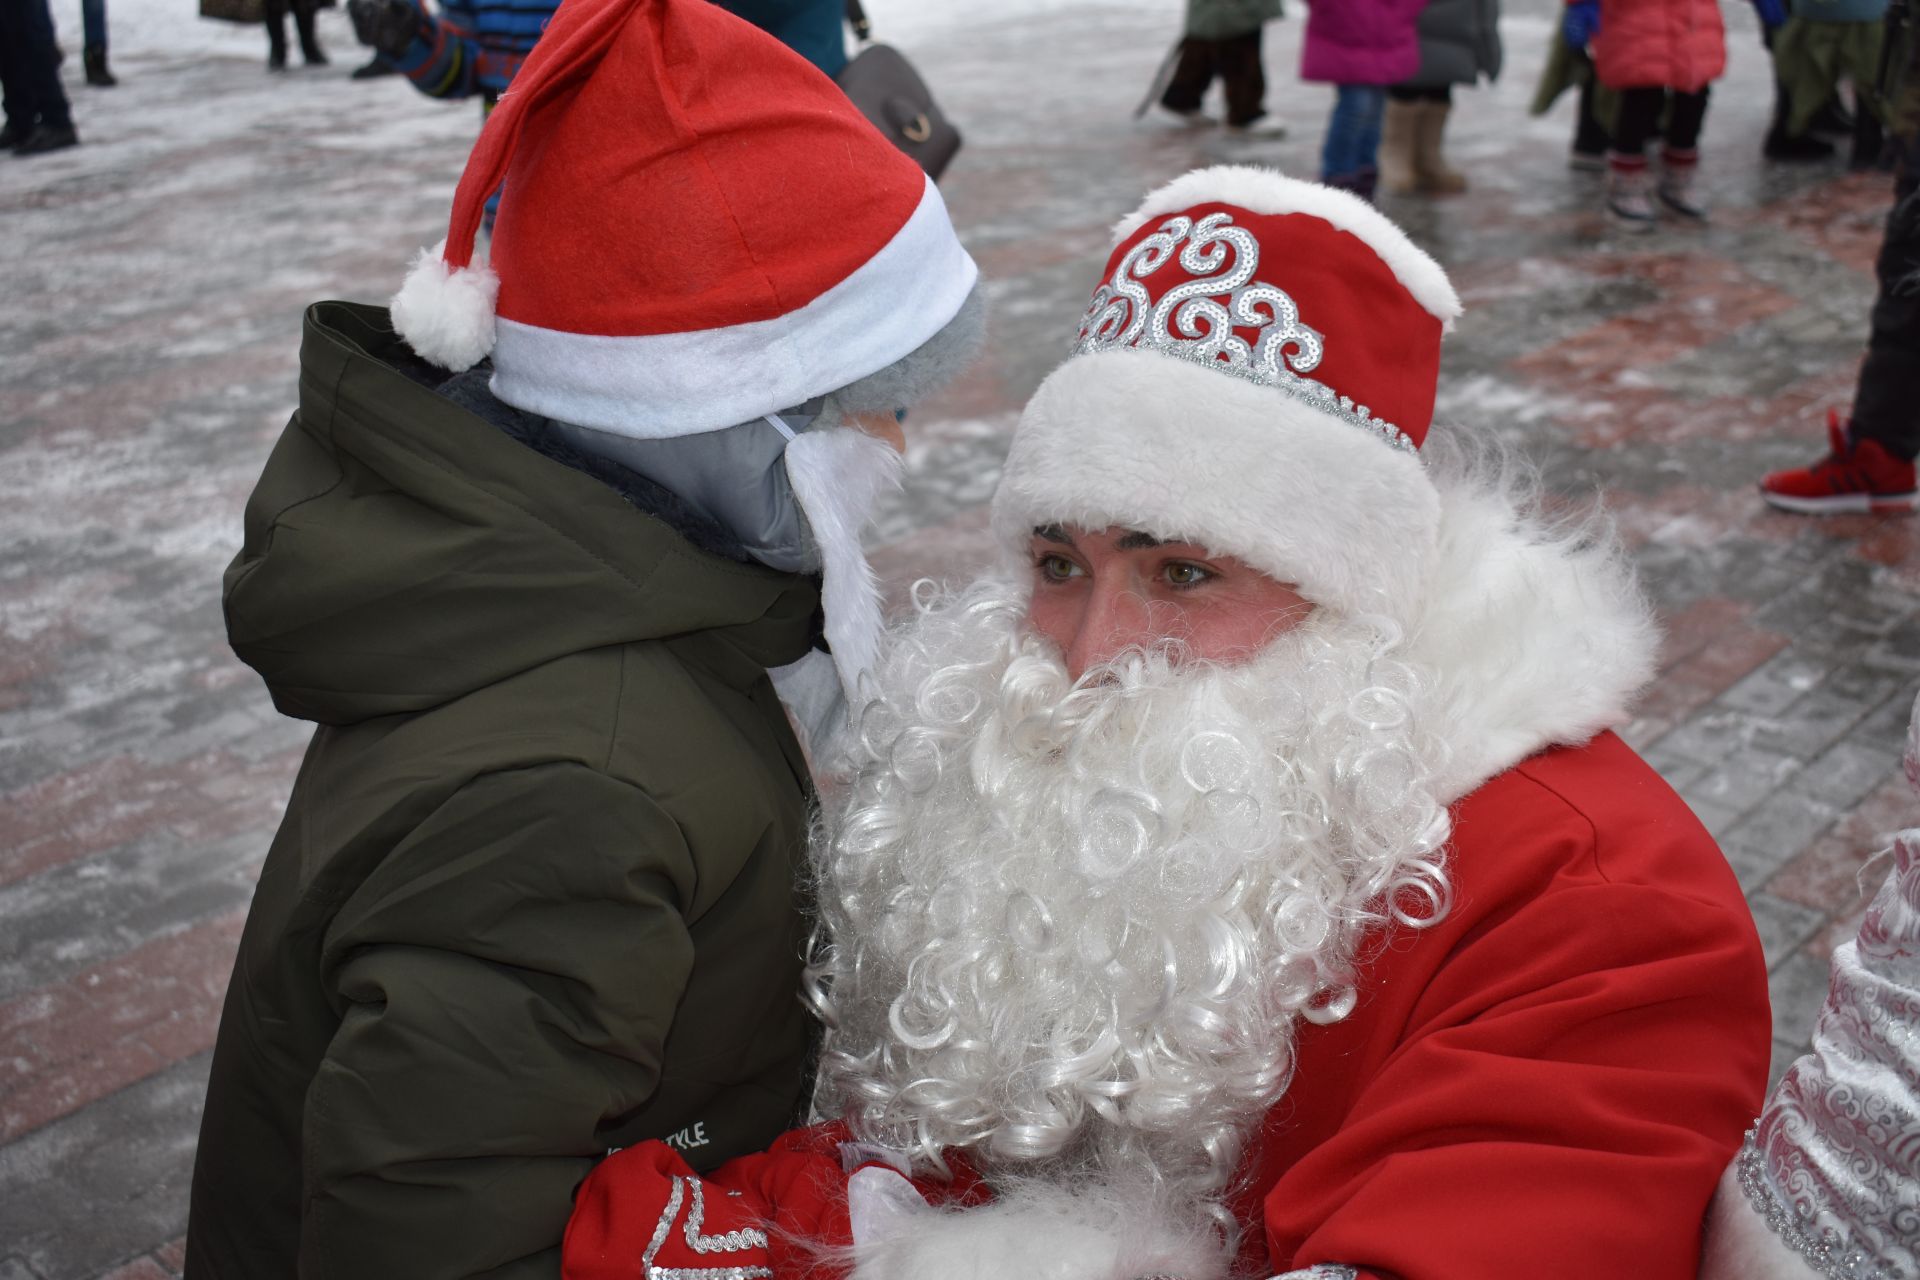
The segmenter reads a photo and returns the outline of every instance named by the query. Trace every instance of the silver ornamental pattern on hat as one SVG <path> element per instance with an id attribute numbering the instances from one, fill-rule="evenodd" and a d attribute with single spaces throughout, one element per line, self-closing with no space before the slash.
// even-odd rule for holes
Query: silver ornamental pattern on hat
<path id="1" fill-rule="evenodd" d="M 1285 290 L 1255 279 L 1261 248 L 1252 233 L 1233 224 L 1231 213 L 1216 212 L 1197 220 L 1184 215 L 1170 217 L 1122 258 L 1110 279 L 1097 289 L 1082 322 L 1073 354 L 1128 348 L 1150 350 L 1194 362 L 1294 396 L 1317 409 L 1366 430 L 1398 450 L 1418 452 L 1406 433 L 1322 382 L 1305 376 L 1319 365 L 1326 349 L 1324 336 L 1301 321 L 1297 304 Z M 1152 308 L 1144 281 L 1176 258 L 1182 268 L 1195 278 L 1170 288 Z M 1261 331 L 1254 346 L 1234 332 L 1237 327 Z"/>

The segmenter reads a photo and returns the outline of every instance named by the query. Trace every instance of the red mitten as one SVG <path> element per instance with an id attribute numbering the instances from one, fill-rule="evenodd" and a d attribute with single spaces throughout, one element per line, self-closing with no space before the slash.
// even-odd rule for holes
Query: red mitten
<path id="1" fill-rule="evenodd" d="M 646 1280 L 657 1271 L 673 1272 L 686 1280 L 752 1280 L 776 1275 L 764 1223 L 771 1217 L 768 1206 L 743 1191 L 714 1185 L 695 1174 L 675 1151 L 657 1140 L 618 1151 L 601 1162 L 581 1185 L 563 1241 L 562 1280 Z"/>
<path id="2" fill-rule="evenodd" d="M 848 1173 L 842 1143 L 848 1138 L 843 1125 L 833 1123 L 788 1132 L 764 1152 L 736 1158 L 712 1172 L 711 1181 L 767 1208 L 772 1263 L 776 1280 L 832 1280 L 846 1273 L 846 1247 L 852 1242 L 847 1193 Z"/>

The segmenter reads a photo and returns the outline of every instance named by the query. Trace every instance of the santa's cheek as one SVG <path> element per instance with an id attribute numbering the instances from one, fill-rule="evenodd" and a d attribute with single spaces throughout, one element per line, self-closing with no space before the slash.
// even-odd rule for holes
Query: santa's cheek
<path id="1" fill-rule="evenodd" d="M 1044 579 L 1036 585 L 1025 623 L 1031 632 L 1064 653 L 1068 647 L 1074 635 L 1079 610 L 1070 603 L 1059 598 L 1061 587 Z"/>

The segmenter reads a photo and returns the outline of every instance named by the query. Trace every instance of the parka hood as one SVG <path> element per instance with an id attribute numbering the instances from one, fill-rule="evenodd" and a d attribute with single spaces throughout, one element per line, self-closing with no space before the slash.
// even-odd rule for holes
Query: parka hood
<path id="1" fill-rule="evenodd" d="M 416 380 L 416 364 L 380 308 L 329 301 L 308 309 L 301 352 L 300 402 L 246 508 L 244 545 L 225 574 L 224 601 L 229 640 L 237 655 L 263 677 L 282 713 L 331 725 L 426 709 L 569 654 L 612 645 L 705 633 L 742 659 L 729 678 L 748 679 L 803 656 L 811 641 L 819 591 L 813 579 L 729 560 L 698 549 L 669 525 L 632 505 L 608 484 L 540 455 Z"/>

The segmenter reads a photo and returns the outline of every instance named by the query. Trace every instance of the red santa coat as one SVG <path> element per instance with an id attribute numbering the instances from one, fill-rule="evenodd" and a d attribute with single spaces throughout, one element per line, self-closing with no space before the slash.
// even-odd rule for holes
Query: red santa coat
<path id="1" fill-rule="evenodd" d="M 1578 749 L 1553 749 L 1511 768 L 1457 803 L 1449 864 L 1457 890 L 1452 913 L 1424 934 L 1396 933 L 1364 973 L 1356 1012 L 1333 1027 L 1302 1027 L 1295 1080 L 1263 1129 L 1237 1209 L 1248 1229 L 1243 1259 L 1252 1275 L 1333 1262 L 1408 1280 L 1551 1276 L 1559 1280 L 1690 1280 L 1697 1273 L 1699 1224 L 1716 1181 L 1762 1101 L 1768 1068 L 1770 1017 L 1761 948 L 1738 884 L 1710 836 L 1668 786 L 1611 732 Z"/>

